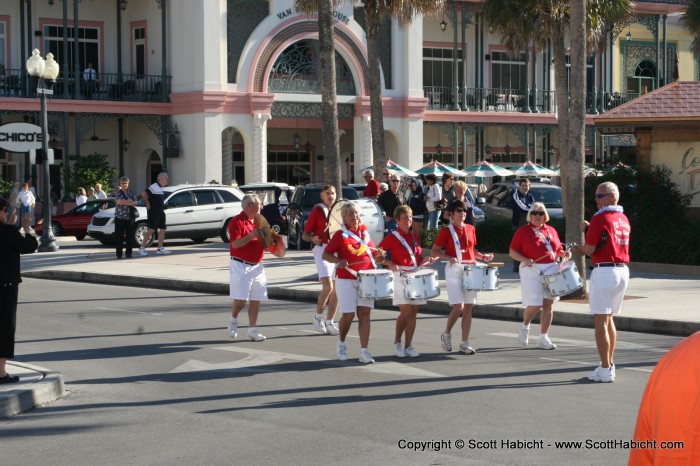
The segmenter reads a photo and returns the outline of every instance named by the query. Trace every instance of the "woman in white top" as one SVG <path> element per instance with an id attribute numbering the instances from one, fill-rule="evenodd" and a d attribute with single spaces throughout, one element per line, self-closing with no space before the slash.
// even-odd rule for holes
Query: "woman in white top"
<path id="1" fill-rule="evenodd" d="M 84 188 L 80 187 L 79 189 L 78 187 L 78 196 L 76 196 L 76 206 L 79 206 L 85 203 L 87 200 L 86 192 Z"/>
<path id="2" fill-rule="evenodd" d="M 427 197 L 426 204 L 428 219 L 426 229 L 436 229 L 439 213 L 435 206 L 435 202 L 439 202 L 442 197 L 442 189 L 437 182 L 437 178 L 433 173 L 426 176 L 427 185 L 428 184 L 426 196 Z"/>

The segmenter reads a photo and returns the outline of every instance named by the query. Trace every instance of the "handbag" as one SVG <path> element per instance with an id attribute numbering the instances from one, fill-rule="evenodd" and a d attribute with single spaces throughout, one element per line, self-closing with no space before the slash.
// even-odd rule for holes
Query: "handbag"
<path id="1" fill-rule="evenodd" d="M 436 201 L 434 202 L 434 206 L 436 210 L 442 210 L 446 208 L 448 203 L 446 199 L 444 198 L 443 198 L 438 201 Z"/>
<path id="2" fill-rule="evenodd" d="M 134 219 L 139 218 L 140 215 L 138 209 L 134 206 L 129 206 L 129 218 L 133 220 Z"/>

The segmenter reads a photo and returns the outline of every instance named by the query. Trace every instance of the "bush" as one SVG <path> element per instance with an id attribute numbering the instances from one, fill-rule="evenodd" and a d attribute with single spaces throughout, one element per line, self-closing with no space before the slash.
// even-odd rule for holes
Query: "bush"
<path id="1" fill-rule="evenodd" d="M 6 199 L 8 199 L 10 194 L 14 188 L 14 181 L 9 181 L 4 179 L 0 179 L 0 196 Z"/>
<path id="2" fill-rule="evenodd" d="M 113 183 L 118 173 L 118 169 L 110 166 L 107 160 L 107 156 L 102 154 L 94 153 L 92 154 L 78 157 L 70 156 L 73 163 L 73 167 L 71 175 L 71 184 L 69 187 L 70 192 L 77 193 L 78 187 L 84 187 L 87 192 L 88 187 L 94 187 L 98 182 L 102 185 L 106 193 L 111 193 L 113 189 Z"/>
<path id="3" fill-rule="evenodd" d="M 438 234 L 439 229 L 423 229 L 420 234 L 421 240 L 421 246 L 423 250 L 429 250 L 431 249 Z"/>

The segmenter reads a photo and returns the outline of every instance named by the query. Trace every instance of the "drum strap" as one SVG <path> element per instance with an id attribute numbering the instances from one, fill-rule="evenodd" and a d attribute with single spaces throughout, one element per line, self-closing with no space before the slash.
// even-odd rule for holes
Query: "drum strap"
<path id="1" fill-rule="evenodd" d="M 343 233 L 342 234 L 343 237 L 349 237 L 353 239 L 361 245 L 365 247 L 365 251 L 367 254 L 372 264 L 375 269 L 377 268 L 376 264 L 372 256 L 370 248 L 363 239 L 359 237 L 353 232 L 347 229 L 343 223 L 342 228 Z M 364 234 L 368 236 L 367 232 Z"/>
<path id="2" fill-rule="evenodd" d="M 448 228 L 449 228 L 454 244 L 456 253 L 456 257 L 459 263 L 463 262 L 462 261 L 462 253 L 458 236 L 455 230 L 454 225 L 450 224 Z"/>
<path id="3" fill-rule="evenodd" d="M 419 266 L 414 253 L 414 249 L 411 249 L 411 248 L 404 238 L 398 231 L 398 229 L 392 232 L 401 243 L 407 250 L 416 268 L 420 267 Z M 411 232 L 408 233 L 411 233 L 415 249 L 415 240 Z"/>
<path id="4" fill-rule="evenodd" d="M 544 236 L 538 229 L 534 228 L 532 228 L 536 235 L 540 237 L 540 238 L 543 242 L 548 250 L 552 255 L 556 259 L 556 255 L 550 243 L 549 239 Z"/>

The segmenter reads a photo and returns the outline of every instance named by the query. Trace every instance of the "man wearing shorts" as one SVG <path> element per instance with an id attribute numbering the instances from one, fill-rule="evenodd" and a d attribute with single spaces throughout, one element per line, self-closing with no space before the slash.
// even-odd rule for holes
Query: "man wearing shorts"
<path id="1" fill-rule="evenodd" d="M 624 296 L 629 280 L 629 270 L 627 266 L 629 259 L 629 243 L 631 227 L 628 219 L 624 214 L 624 207 L 617 205 L 619 194 L 618 186 L 611 182 L 603 182 L 596 188 L 595 198 L 598 209 L 589 222 L 584 221 L 583 226 L 586 233 L 584 245 L 576 248 L 576 252 L 591 256 L 593 270 L 590 277 L 589 301 L 590 311 L 594 316 L 596 345 L 600 356 L 600 365 L 588 375 L 589 380 L 606 383 L 615 381 L 614 354 L 617 336 L 613 315 L 619 314 Z"/>
<path id="2" fill-rule="evenodd" d="M 244 196 L 241 203 L 243 211 L 229 221 L 228 228 L 230 239 L 230 296 L 233 300 L 231 316 L 227 332 L 230 338 L 236 338 L 237 332 L 238 316 L 249 300 L 248 314 L 249 320 L 248 338 L 253 341 L 263 341 L 267 338 L 258 332 L 256 325 L 261 301 L 267 301 L 267 278 L 262 263 L 265 247 L 263 240 L 265 236 L 263 231 L 255 226 L 255 219 L 261 213 L 262 203 L 256 194 L 249 194 Z M 283 240 L 278 236 L 268 250 L 278 257 L 283 257 L 286 251 Z"/>
<path id="3" fill-rule="evenodd" d="M 163 248 L 166 230 L 166 216 L 164 206 L 164 193 L 162 188 L 168 185 L 169 178 L 166 172 L 160 172 L 157 177 L 157 181 L 147 188 L 141 195 L 147 210 L 147 232 L 143 239 L 138 251 L 141 256 L 148 256 L 145 248 L 157 228 L 158 232 L 158 244 L 157 255 L 166 255 L 172 252 Z"/>

